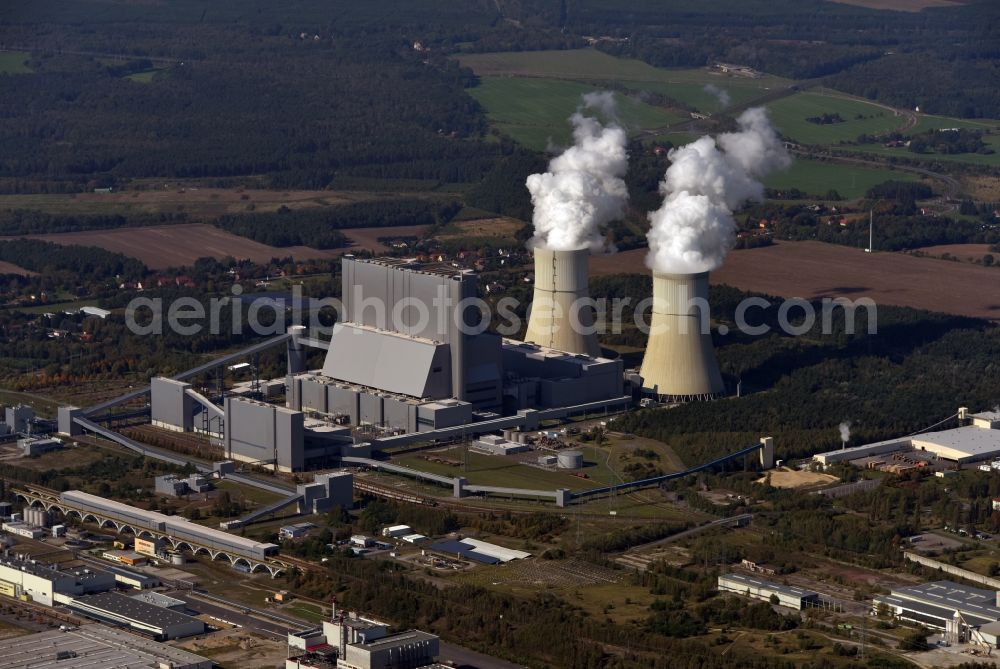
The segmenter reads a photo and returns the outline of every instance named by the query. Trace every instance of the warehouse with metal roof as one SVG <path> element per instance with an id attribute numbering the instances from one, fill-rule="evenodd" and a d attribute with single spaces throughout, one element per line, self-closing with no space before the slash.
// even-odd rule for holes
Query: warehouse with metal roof
<path id="1" fill-rule="evenodd" d="M 76 612 L 96 620 L 118 625 L 163 640 L 175 639 L 204 633 L 206 628 L 203 621 L 173 610 L 138 599 L 110 592 L 76 598 L 69 602 L 69 607 Z"/>
<path id="2" fill-rule="evenodd" d="M 728 573 L 719 576 L 717 586 L 720 592 L 730 592 L 770 602 L 772 597 L 776 597 L 780 605 L 799 610 L 820 602 L 818 593 L 796 587 L 737 573 Z"/>
<path id="3" fill-rule="evenodd" d="M 850 462 L 868 457 L 900 452 L 916 452 L 929 454 L 940 459 L 958 463 L 978 462 L 1000 457 L 1000 413 L 991 411 L 972 414 L 963 408 L 958 411 L 958 427 L 935 431 L 825 452 L 813 456 L 814 461 L 826 466 L 840 462 Z"/>
<path id="4" fill-rule="evenodd" d="M 166 666 L 175 669 L 212 669 L 213 660 L 123 631 L 95 624 L 88 624 L 72 630 L 55 630 L 0 640 L 0 654 L 5 669 L 88 669 L 112 667 L 119 669 L 161 669 Z"/>
<path id="5" fill-rule="evenodd" d="M 939 630 L 947 630 L 953 625 L 958 612 L 967 627 L 979 627 L 1000 620 L 1000 593 L 993 590 L 963 585 L 952 581 L 936 581 L 918 585 L 894 588 L 889 595 L 875 596 L 873 605 L 876 612 L 887 609 L 895 617 Z"/>

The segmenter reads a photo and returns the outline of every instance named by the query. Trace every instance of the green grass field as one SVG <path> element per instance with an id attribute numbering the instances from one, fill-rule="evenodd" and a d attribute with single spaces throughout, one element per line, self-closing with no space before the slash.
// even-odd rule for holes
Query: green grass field
<path id="1" fill-rule="evenodd" d="M 861 198 L 870 187 L 890 180 L 905 181 L 919 180 L 918 176 L 911 173 L 886 169 L 849 166 L 835 163 L 826 163 L 798 158 L 789 169 L 771 175 L 763 181 L 768 188 L 780 189 L 797 188 L 805 193 L 822 197 L 831 189 L 836 190 L 842 196 L 849 199 Z"/>
<path id="2" fill-rule="evenodd" d="M 138 72 L 125 76 L 124 78 L 137 83 L 147 84 L 152 82 L 159 70 L 156 69 L 146 70 L 147 71 Z"/>
<path id="3" fill-rule="evenodd" d="M 766 76 L 756 79 L 724 75 L 705 68 L 689 69 L 661 69 L 638 60 L 617 58 L 593 49 L 492 53 L 464 55 L 458 59 L 482 77 L 499 76 L 531 77 L 618 84 L 635 91 L 645 91 L 662 94 L 709 113 L 718 111 L 721 106 L 716 96 L 704 89 L 710 83 L 727 92 L 733 104 L 745 103 L 764 94 L 771 89 L 787 87 L 791 82 L 780 77 Z"/>
<path id="4" fill-rule="evenodd" d="M 916 125 L 906 132 L 907 135 L 917 134 L 925 131 L 949 128 L 977 129 L 982 130 L 995 130 L 1000 129 L 1000 121 L 987 119 L 974 120 L 964 119 L 960 119 L 922 114 L 919 114 Z"/>
<path id="5" fill-rule="evenodd" d="M 803 92 L 769 103 L 768 108 L 772 122 L 785 137 L 804 144 L 820 145 L 855 140 L 860 134 L 874 134 L 886 132 L 902 127 L 906 118 L 889 110 L 866 102 L 821 92 Z M 810 122 L 806 118 L 838 113 L 844 122 L 823 125 Z"/>
<path id="6" fill-rule="evenodd" d="M 1000 135 L 992 135 L 983 137 L 984 142 L 993 148 L 994 153 L 990 154 L 967 153 L 961 154 L 924 154 L 912 152 L 905 147 L 895 148 L 890 148 L 877 144 L 871 144 L 842 147 L 846 151 L 858 151 L 884 157 L 894 157 L 902 159 L 929 162 L 946 162 L 963 163 L 993 167 L 1000 166 Z"/>
<path id="7" fill-rule="evenodd" d="M 566 145 L 571 142 L 571 128 L 568 119 L 578 107 L 583 94 L 594 91 L 595 87 L 582 83 L 552 79 L 509 77 L 485 77 L 480 85 L 469 92 L 482 104 L 497 127 L 520 143 L 536 150 L 543 150 L 551 143 Z M 646 130 L 664 127 L 682 120 L 680 116 L 627 96 L 618 95 L 620 121 L 632 134 Z"/>
<path id="8" fill-rule="evenodd" d="M 415 469 L 450 476 L 465 476 L 471 484 L 519 487 L 543 490 L 552 490 L 565 487 L 575 490 L 584 490 L 619 481 L 618 476 L 607 467 L 606 460 L 607 452 L 599 449 L 596 454 L 592 447 L 581 448 L 584 454 L 586 479 L 575 476 L 563 470 L 548 470 L 520 463 L 511 457 L 487 455 L 470 451 L 468 455 L 468 471 L 463 471 L 462 467 L 425 460 L 424 456 L 441 456 L 461 463 L 463 456 L 461 447 L 455 447 L 444 451 L 426 451 L 401 455 L 394 458 L 394 462 Z"/>
<path id="9" fill-rule="evenodd" d="M 11 51 L 13 52 L 0 52 L 0 74 L 25 74 L 32 73 L 34 70 L 28 67 L 26 63 L 30 55 L 25 52 Z"/>

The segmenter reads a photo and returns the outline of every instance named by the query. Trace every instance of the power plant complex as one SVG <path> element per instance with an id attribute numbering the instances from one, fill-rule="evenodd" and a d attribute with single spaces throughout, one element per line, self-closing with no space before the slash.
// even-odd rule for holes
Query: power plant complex
<path id="1" fill-rule="evenodd" d="M 626 409 L 642 392 L 675 401 L 713 398 L 725 390 L 700 313 L 707 310 L 707 275 L 655 276 L 652 334 L 639 378 L 626 372 L 622 361 L 601 356 L 587 285 L 587 251 L 535 250 L 535 302 L 523 342 L 485 331 L 477 305 L 477 274 L 450 265 L 393 258 L 364 259 L 346 255 L 342 260 L 342 320 L 334 326 L 328 343 L 307 336 L 303 327 L 292 328 L 287 339 L 287 369 L 284 406 L 236 393 L 212 399 L 197 391 L 187 381 L 158 377 L 151 380 L 151 423 L 170 430 L 204 432 L 219 440 L 228 459 L 273 466 L 283 472 L 340 464 L 345 456 L 365 458 L 384 447 L 415 441 L 480 435 L 504 429 L 536 430 L 541 421 L 589 411 Z M 321 369 L 306 370 L 307 348 L 327 349 Z"/>
<path id="2" fill-rule="evenodd" d="M 220 439 L 228 459 L 272 465 L 284 472 L 337 463 L 342 457 L 365 457 L 385 446 L 420 439 L 448 438 L 465 433 L 470 437 L 502 429 L 537 429 L 540 421 L 588 411 L 626 408 L 633 399 L 621 360 L 601 357 L 594 332 L 582 335 L 570 308 L 587 293 L 586 253 L 543 253 L 537 262 L 548 268 L 536 293 L 543 304 L 560 306 L 532 313 L 528 341 L 507 339 L 483 329 L 479 309 L 471 302 L 477 295 L 477 274 L 448 265 L 391 258 L 363 259 L 347 256 L 342 259 L 343 320 L 334 326 L 329 343 L 309 338 L 301 328 L 294 328 L 287 341 L 288 367 L 285 407 L 240 395 L 225 396 L 221 408 L 183 381 L 155 377 L 151 384 L 151 418 L 154 425 L 178 431 L 203 431 Z M 304 347 L 327 348 L 322 369 L 306 370 Z M 592 326 L 594 317 L 589 309 L 582 318 Z"/>

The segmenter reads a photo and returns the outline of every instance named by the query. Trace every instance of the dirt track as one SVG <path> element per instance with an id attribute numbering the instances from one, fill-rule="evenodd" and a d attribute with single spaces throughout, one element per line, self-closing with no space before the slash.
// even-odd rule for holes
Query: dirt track
<path id="1" fill-rule="evenodd" d="M 858 249 L 816 242 L 781 242 L 769 247 L 731 252 L 723 267 L 712 274 L 712 282 L 781 297 L 802 297 L 808 299 L 844 297 L 854 300 L 865 296 L 880 304 L 889 304 L 996 320 L 1000 320 L 1000 269 L 896 253 L 868 254 Z M 643 263 L 647 249 L 637 249 L 610 256 L 591 257 L 591 272 L 595 275 L 648 272 Z"/>

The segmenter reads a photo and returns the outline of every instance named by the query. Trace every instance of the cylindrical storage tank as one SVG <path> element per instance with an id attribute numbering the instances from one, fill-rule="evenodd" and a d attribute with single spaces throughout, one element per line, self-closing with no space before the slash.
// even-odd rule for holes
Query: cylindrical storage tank
<path id="1" fill-rule="evenodd" d="M 694 274 L 669 274 L 653 273 L 653 303 L 649 337 L 640 373 L 643 379 L 643 388 L 669 401 L 682 401 L 710 399 L 724 394 L 725 388 L 712 345 L 708 299 L 708 272 Z"/>
<path id="2" fill-rule="evenodd" d="M 184 555 L 180 552 L 170 553 L 170 564 L 177 566 L 186 564 L 186 559 Z"/>
<path id="3" fill-rule="evenodd" d="M 535 278 L 532 305 L 525 337 L 525 341 L 561 351 L 595 357 L 600 356 L 600 349 L 594 329 L 594 312 L 589 300 L 588 277 L 588 250 L 558 251 L 538 247 L 534 249 L 534 270 Z"/>
<path id="4" fill-rule="evenodd" d="M 581 469 L 583 466 L 583 454 L 581 451 L 573 450 L 566 450 L 558 453 L 557 458 L 558 467 L 564 469 Z"/>

